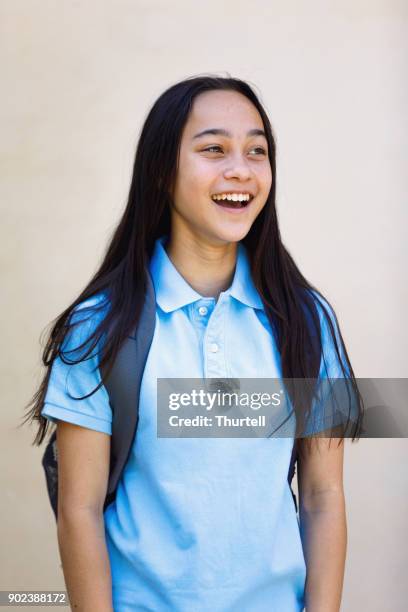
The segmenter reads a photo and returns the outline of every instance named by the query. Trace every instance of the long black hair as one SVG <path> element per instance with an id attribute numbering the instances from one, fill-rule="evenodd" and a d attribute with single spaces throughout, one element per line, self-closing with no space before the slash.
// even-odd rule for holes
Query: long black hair
<path id="1" fill-rule="evenodd" d="M 61 348 L 73 324 L 72 316 L 76 307 L 93 296 L 104 295 L 110 307 L 88 340 L 88 349 L 77 361 L 86 359 L 103 338 L 104 349 L 100 367 L 108 375 L 121 345 L 139 320 L 145 294 L 147 269 L 156 239 L 165 234 L 170 235 L 170 208 L 172 189 L 176 178 L 181 137 L 195 98 L 203 92 L 222 90 L 238 92 L 251 101 L 261 116 L 268 144 L 269 157 L 272 173 L 272 185 L 265 205 L 242 241 L 248 250 L 253 281 L 274 324 L 273 329 L 281 359 L 282 377 L 286 379 L 312 379 L 316 377 L 316 367 L 322 351 L 321 335 L 321 316 L 316 305 L 316 295 L 321 297 L 320 308 L 328 327 L 343 374 L 352 383 L 354 391 L 359 395 L 353 371 L 334 311 L 322 294 L 306 280 L 283 244 L 279 229 L 275 200 L 276 190 L 276 149 L 275 140 L 268 116 L 252 87 L 241 79 L 209 75 L 189 77 L 169 87 L 153 105 L 142 128 L 136 152 L 127 205 L 108 245 L 100 267 L 78 297 L 55 319 L 41 358 L 47 369 L 40 386 L 28 405 L 24 421 L 38 421 L 38 429 L 33 444 L 41 444 L 47 432 L 48 419 L 41 415 L 53 362 L 59 355 L 62 359 Z M 353 440 L 359 435 L 362 415 L 362 401 L 354 421 L 351 436 Z M 306 407 L 295 404 L 298 414 Z M 104 383 L 104 376 L 93 393 Z"/>

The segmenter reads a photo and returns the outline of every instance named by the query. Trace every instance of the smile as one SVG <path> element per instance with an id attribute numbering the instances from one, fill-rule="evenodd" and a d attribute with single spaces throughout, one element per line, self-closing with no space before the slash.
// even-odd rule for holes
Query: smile
<path id="1" fill-rule="evenodd" d="M 211 197 L 214 202 L 218 205 L 224 208 L 231 210 L 239 210 L 247 207 L 248 203 L 252 200 L 254 196 L 252 194 L 243 192 L 241 193 L 229 193 L 225 192 L 227 193 L 215 194 Z"/>

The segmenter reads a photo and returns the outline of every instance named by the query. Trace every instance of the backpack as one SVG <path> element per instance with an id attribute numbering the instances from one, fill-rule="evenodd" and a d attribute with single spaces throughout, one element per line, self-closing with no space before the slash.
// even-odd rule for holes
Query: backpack
<path id="1" fill-rule="evenodd" d="M 105 387 L 107 391 L 112 412 L 112 427 L 109 476 L 106 496 L 103 511 L 115 500 L 117 486 L 128 459 L 136 432 L 138 420 L 140 388 L 145 365 L 154 334 L 156 315 L 156 303 L 153 283 L 149 271 L 146 270 L 147 285 L 144 304 L 138 324 L 122 344 L 109 375 L 105 381 Z M 56 434 L 55 429 L 46 446 L 42 459 L 42 464 L 45 474 L 48 495 L 56 521 L 58 517 L 58 454 Z M 295 438 L 293 446 L 288 475 L 288 479 L 296 510 L 298 509 L 296 497 L 292 489 L 291 483 L 296 470 L 295 466 L 298 456 L 297 441 Z M 316 361 L 314 369 L 319 368 Z"/>

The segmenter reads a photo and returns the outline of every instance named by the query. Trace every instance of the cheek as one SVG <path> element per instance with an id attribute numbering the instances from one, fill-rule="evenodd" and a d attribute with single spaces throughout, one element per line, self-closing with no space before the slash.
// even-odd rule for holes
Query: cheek
<path id="1" fill-rule="evenodd" d="M 187 196 L 191 198 L 193 194 L 197 199 L 210 192 L 211 181 L 214 181 L 213 174 L 209 169 L 207 164 L 202 160 L 193 160 L 187 157 L 179 170 L 177 182 L 177 192 L 183 199 Z"/>
<path id="2" fill-rule="evenodd" d="M 270 166 L 269 166 L 264 169 L 260 176 L 260 180 L 264 186 L 265 189 L 268 193 L 272 185 L 272 172 Z"/>
<path id="3" fill-rule="evenodd" d="M 202 174 L 197 172 L 195 167 L 191 166 L 183 166 L 183 172 L 179 172 L 174 195 L 174 207 L 182 216 L 191 220 L 201 218 L 206 207 L 205 198 L 205 193 L 206 187 L 203 183 Z"/>

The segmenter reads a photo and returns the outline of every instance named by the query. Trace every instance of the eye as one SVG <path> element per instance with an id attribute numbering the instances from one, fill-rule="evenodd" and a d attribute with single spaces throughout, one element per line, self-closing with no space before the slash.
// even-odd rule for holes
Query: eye
<path id="1" fill-rule="evenodd" d="M 256 150 L 260 152 L 261 156 L 262 154 L 266 155 L 266 152 L 264 148 L 262 147 L 255 147 L 251 150 Z"/>
<path id="2" fill-rule="evenodd" d="M 217 145 L 213 145 L 215 146 L 211 146 L 205 149 L 204 150 L 204 151 L 209 152 L 213 152 L 212 149 L 221 149 L 221 147 Z"/>
<path id="3" fill-rule="evenodd" d="M 204 152 L 208 152 L 212 153 L 213 152 L 215 153 L 223 149 L 219 146 L 217 145 L 213 145 L 203 150 Z M 258 151 L 258 155 L 266 155 L 266 150 L 262 147 L 259 146 L 254 148 L 250 150 L 253 150 Z"/>

